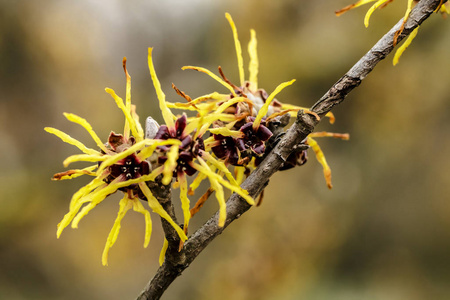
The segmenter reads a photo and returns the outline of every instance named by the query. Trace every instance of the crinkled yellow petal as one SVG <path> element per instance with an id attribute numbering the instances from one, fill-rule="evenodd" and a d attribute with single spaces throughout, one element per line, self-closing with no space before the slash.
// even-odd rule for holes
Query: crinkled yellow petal
<path id="1" fill-rule="evenodd" d="M 183 213 L 184 219 L 184 231 L 187 232 L 188 224 L 189 226 L 189 221 L 191 216 L 190 211 L 190 202 L 187 195 L 188 193 L 188 186 L 186 176 L 184 172 L 183 172 L 179 174 L 178 174 L 177 178 L 180 185 L 180 195 L 181 205 Z"/>
<path id="2" fill-rule="evenodd" d="M 169 244 L 168 243 L 167 239 L 164 238 L 164 241 L 163 246 L 160 253 L 159 260 L 159 264 L 161 267 L 164 262 L 165 258 L 165 256 L 166 252 Z"/>
<path id="3" fill-rule="evenodd" d="M 207 109 L 207 107 L 212 107 L 215 105 L 211 105 L 211 103 L 201 104 L 194 106 L 190 103 L 192 102 L 187 103 L 183 103 L 177 102 L 174 103 L 170 102 L 166 102 L 168 107 L 171 108 L 186 110 L 191 111 L 201 111 Z M 210 110 L 212 109 L 208 109 L 208 111 Z M 218 102 L 220 101 L 215 101 Z"/>
<path id="4" fill-rule="evenodd" d="M 81 220 L 86 215 L 109 195 L 115 193 L 118 189 L 138 183 L 139 184 L 152 179 L 156 177 L 153 172 L 148 175 L 142 176 L 138 178 L 125 181 L 121 181 L 121 178 L 119 177 L 115 179 L 110 183 L 103 186 L 101 186 L 94 191 L 86 195 L 85 195 L 74 204 L 79 208 L 83 203 L 90 202 L 88 205 L 84 206 L 78 214 L 73 219 L 72 228 L 77 228 L 78 224 Z M 76 208 L 73 209 L 75 212 Z"/>
<path id="5" fill-rule="evenodd" d="M 170 109 L 167 106 L 164 93 L 162 90 L 161 85 L 156 74 L 156 73 L 152 59 L 152 52 L 153 48 L 148 48 L 148 64 L 150 72 L 154 87 L 156 91 L 157 97 L 159 101 L 160 110 L 161 110 L 164 121 L 170 130 L 174 130 L 175 126 L 174 120 L 174 116 Z"/>
<path id="6" fill-rule="evenodd" d="M 154 180 L 157 175 L 153 172 L 148 175 L 142 176 L 138 178 L 125 181 L 121 181 L 121 178 L 119 177 L 115 179 L 110 183 L 104 185 L 106 186 L 101 186 L 94 191 L 84 196 L 79 201 L 78 199 L 77 206 L 87 202 L 91 202 L 83 208 L 73 220 L 72 224 L 72 228 L 77 228 L 79 221 L 101 202 L 109 195 L 115 193 L 118 189 L 138 183 L 139 184 L 146 182 L 144 181 Z"/>
<path id="7" fill-rule="evenodd" d="M 282 104 L 282 109 L 285 110 L 290 110 L 295 111 L 304 110 L 305 113 L 307 113 L 311 112 L 308 108 L 294 105 L 283 103 Z M 333 113 L 332 112 L 328 112 L 325 116 L 326 117 L 330 118 L 329 119 L 330 124 L 333 124 L 335 121 L 335 117 Z M 296 117 L 295 115 L 291 115 L 291 117 L 295 118 Z"/>
<path id="8" fill-rule="evenodd" d="M 171 225 L 177 232 L 179 236 L 182 241 L 186 241 L 187 237 L 183 230 L 176 224 L 164 209 L 158 201 L 153 195 L 148 187 L 145 183 L 146 182 L 139 182 L 139 187 L 146 197 L 149 205 L 152 210 L 163 218 L 171 224 Z"/>
<path id="9" fill-rule="evenodd" d="M 78 124 L 85 128 L 94 140 L 99 148 L 103 150 L 106 153 L 110 152 L 105 146 L 102 142 L 98 136 L 94 131 L 91 125 L 83 118 L 71 113 L 64 113 L 64 116 L 70 121 Z"/>
<path id="10" fill-rule="evenodd" d="M 174 103 L 168 102 L 166 101 L 167 106 L 170 108 L 174 108 L 194 111 L 203 110 L 205 109 L 212 104 L 229 99 L 229 94 L 220 94 L 217 92 L 213 92 L 213 93 L 202 96 L 199 97 L 187 103 L 182 103 L 178 102 Z M 201 103 L 203 102 L 208 102 L 206 103 Z"/>
<path id="11" fill-rule="evenodd" d="M 150 213 L 148 210 L 146 210 L 138 198 L 134 198 L 133 201 L 133 210 L 144 215 L 145 219 L 145 223 L 146 227 L 145 232 L 144 247 L 146 248 L 149 244 L 152 232 L 152 223 Z"/>
<path id="12" fill-rule="evenodd" d="M 107 266 L 108 264 L 108 258 L 109 250 L 114 244 L 117 239 L 121 226 L 121 221 L 125 215 L 127 211 L 133 207 L 133 201 L 127 197 L 126 193 L 123 199 L 119 202 L 120 206 L 119 211 L 113 226 L 108 236 L 102 256 L 102 262 L 103 266 Z"/>
<path id="13" fill-rule="evenodd" d="M 124 181 L 115 180 L 109 184 L 103 182 L 103 179 L 107 176 L 97 177 L 88 184 L 76 192 L 73 196 L 70 205 L 70 211 L 64 217 L 62 221 L 58 224 L 57 237 L 59 238 L 64 228 L 73 221 L 72 227 L 76 228 L 80 220 L 91 210 L 108 196 L 116 191 L 120 188 L 136 184 L 142 183 L 146 181 L 153 181 L 161 173 L 162 167 L 158 167 L 149 174 L 135 179 Z M 82 211 L 77 215 L 82 205 L 87 202 L 92 202 L 84 207 Z M 147 228 L 152 225 L 147 224 Z M 76 215 L 76 220 L 74 220 L 75 215 Z"/>
<path id="14" fill-rule="evenodd" d="M 155 150 L 158 146 L 169 145 L 180 145 L 182 141 L 175 139 L 170 139 L 166 140 L 151 140 L 152 142 L 151 146 L 150 142 L 146 145 L 150 145 L 150 146 L 144 148 L 136 155 L 139 159 L 143 160 L 149 157 L 153 154 Z"/>
<path id="15" fill-rule="evenodd" d="M 136 112 L 136 107 L 135 105 L 131 105 L 131 114 L 134 121 L 134 123 L 136 127 L 136 129 L 138 136 L 144 138 L 144 131 L 139 121 L 139 117 L 137 113 Z M 138 141 L 140 140 L 135 140 Z"/>
<path id="16" fill-rule="evenodd" d="M 403 53 L 412 42 L 413 40 L 416 36 L 418 32 L 419 28 L 418 26 L 417 28 L 412 31 L 404 43 L 397 49 L 393 59 L 393 64 L 394 66 L 398 63 L 400 58 Z"/>
<path id="17" fill-rule="evenodd" d="M 267 114 L 269 107 L 272 101 L 278 93 L 279 93 L 286 87 L 294 83 L 296 79 L 293 79 L 293 80 L 279 84 L 273 92 L 269 95 L 264 104 L 259 111 L 254 122 L 253 123 L 253 129 L 256 130 L 259 128 L 262 118 Z"/>
<path id="18" fill-rule="evenodd" d="M 244 167 L 236 166 L 234 167 L 235 179 L 238 185 L 241 185 L 244 180 L 244 176 L 246 168 Z"/>
<path id="19" fill-rule="evenodd" d="M 72 210 L 78 203 L 82 198 L 90 193 L 96 189 L 101 187 L 102 185 L 106 186 L 106 184 L 104 180 L 108 175 L 110 173 L 105 173 L 100 176 L 98 176 L 86 185 L 82 187 L 76 192 L 74 194 L 70 202 L 70 210 Z"/>
<path id="20" fill-rule="evenodd" d="M 339 10 L 334 13 L 338 16 L 339 16 L 347 11 L 365 4 L 376 1 L 377 0 L 360 0 L 355 3 L 347 6 L 342 9 Z"/>
<path id="21" fill-rule="evenodd" d="M 199 157 L 197 157 L 198 162 L 199 160 L 200 165 L 193 163 L 191 165 L 192 167 L 208 176 L 208 178 L 213 178 L 219 182 L 222 185 L 228 189 L 238 194 L 247 201 L 250 205 L 254 205 L 255 203 L 252 197 L 248 195 L 248 191 L 247 191 L 243 189 L 239 186 L 233 185 L 211 170 L 208 166 L 204 160 Z"/>
<path id="22" fill-rule="evenodd" d="M 364 23 L 365 27 L 368 27 L 369 25 L 369 20 L 373 12 L 379 7 L 389 0 L 378 0 L 367 12 L 364 19 Z M 362 4 L 364 4 L 372 1 L 364 1 L 362 2 L 366 2 Z M 411 0 L 407 0 L 409 1 Z"/>
<path id="23" fill-rule="evenodd" d="M 236 116 L 234 114 L 216 113 L 212 113 L 205 116 L 200 117 L 188 118 L 188 123 L 185 129 L 185 132 L 190 133 L 194 131 L 196 129 L 198 129 L 195 138 L 200 135 L 200 131 L 206 131 L 213 122 L 219 120 L 225 122 L 231 122 L 236 120 Z M 198 128 L 200 127 L 201 129 Z"/>
<path id="24" fill-rule="evenodd" d="M 332 188 L 331 177 L 331 170 L 326 160 L 323 152 L 315 140 L 309 137 L 307 139 L 308 146 L 309 144 L 315 153 L 318 161 L 322 166 L 324 175 L 328 188 L 330 189 Z"/>
<path id="25" fill-rule="evenodd" d="M 163 178 L 161 182 L 165 185 L 168 185 L 171 181 L 173 176 L 173 172 L 177 166 L 177 161 L 179 153 L 179 146 L 177 145 L 173 145 L 167 153 L 167 159 L 165 163 L 164 162 Z"/>
<path id="26" fill-rule="evenodd" d="M 62 232 L 72 221 L 75 216 L 79 211 L 82 205 L 91 199 L 86 199 L 86 197 L 83 197 L 85 192 L 89 192 L 87 191 L 80 191 L 86 187 L 84 187 L 78 191 L 72 198 L 69 212 L 65 214 L 62 221 L 57 225 L 57 238 L 59 238 Z M 100 185 L 91 185 L 91 187 L 95 186 L 95 188 L 89 190 L 90 193 L 93 189 L 100 189 L 105 188 L 107 184 L 102 182 Z"/>
<path id="27" fill-rule="evenodd" d="M 310 134 L 309 137 L 329 137 L 338 138 L 344 140 L 349 140 L 350 137 L 348 133 L 343 134 L 339 133 L 325 132 L 314 132 Z"/>
<path id="28" fill-rule="evenodd" d="M 257 52 L 257 43 L 256 34 L 255 30 L 251 29 L 250 34 L 251 32 L 251 37 L 250 41 L 248 45 L 248 52 L 250 57 L 249 70 L 249 75 L 250 89 L 254 91 L 256 91 L 258 87 L 258 79 L 259 64 Z"/>
<path id="29" fill-rule="evenodd" d="M 45 127 L 44 130 L 50 133 L 55 135 L 61 139 L 63 141 L 74 146 L 75 146 L 83 152 L 83 153 L 93 155 L 101 155 L 101 153 L 100 152 L 93 149 L 87 147 L 81 142 L 73 138 L 67 134 L 57 129 L 50 127 Z"/>
<path id="30" fill-rule="evenodd" d="M 127 111 L 131 111 L 131 77 L 128 72 L 126 66 L 126 57 L 124 57 L 123 60 L 123 66 L 126 77 L 126 97 L 125 106 Z M 126 118 L 125 122 L 124 131 L 124 135 L 125 139 L 128 139 L 130 135 L 130 127 L 131 127 L 127 118 Z"/>
<path id="31" fill-rule="evenodd" d="M 219 216 L 218 225 L 219 227 L 223 227 L 225 223 L 226 219 L 226 205 L 223 188 L 219 183 L 218 181 L 211 177 L 209 177 L 210 182 L 211 184 L 211 188 L 215 190 L 216 197 L 219 204 Z"/>
<path id="32" fill-rule="evenodd" d="M 240 82 L 241 86 L 243 86 L 245 81 L 244 68 L 243 60 L 242 51 L 241 45 L 239 40 L 237 30 L 234 22 L 232 19 L 231 15 L 228 13 L 226 13 L 225 16 L 227 19 L 229 23 L 233 33 L 233 37 L 234 39 L 237 58 Z"/>
<path id="33" fill-rule="evenodd" d="M 413 7 L 414 1 L 415 0 L 408 0 L 407 7 L 407 9 L 404 16 L 404 24 L 408 18 L 411 11 Z"/>
<path id="34" fill-rule="evenodd" d="M 205 161 L 203 161 L 199 156 L 198 159 L 201 165 L 193 164 L 193 167 L 207 176 L 210 182 L 212 188 L 216 193 L 216 198 L 219 204 L 219 219 L 218 223 L 219 227 L 223 227 L 226 220 L 226 203 L 224 195 L 223 186 L 223 181 L 222 177 L 212 171 L 208 166 Z"/>
<path id="35" fill-rule="evenodd" d="M 94 162 L 103 161 L 107 159 L 108 157 L 108 155 L 104 155 L 102 154 L 98 155 L 82 154 L 76 154 L 78 155 L 74 155 L 70 156 L 63 161 L 64 168 L 65 167 L 74 162 L 81 161 Z"/>
<path id="36" fill-rule="evenodd" d="M 239 102 L 246 102 L 251 104 L 251 101 L 244 97 L 236 97 L 223 103 L 218 107 L 214 111 L 214 112 L 206 116 L 202 116 L 199 118 L 195 118 L 191 120 L 191 124 L 188 124 L 186 128 L 187 132 L 191 132 L 188 130 L 193 130 L 193 126 L 197 125 L 197 131 L 194 137 L 202 136 L 211 125 L 215 121 L 220 120 L 224 121 L 228 120 L 231 121 L 235 121 L 237 117 L 233 114 L 224 114 L 223 112 L 229 107 Z"/>
<path id="37" fill-rule="evenodd" d="M 131 115 L 131 111 L 126 108 L 124 104 L 123 99 L 118 96 L 115 92 L 115 91 L 109 88 L 106 88 L 105 91 L 112 96 L 115 101 L 117 106 L 121 109 L 125 117 L 128 122 L 132 134 L 135 138 L 137 142 L 142 141 L 144 137 L 138 133 L 137 128 L 136 130 L 136 125 L 135 121 Z"/>
<path id="38" fill-rule="evenodd" d="M 91 172 L 96 169 L 99 165 L 92 165 L 94 166 L 87 167 L 83 169 L 75 169 L 55 174 L 52 179 L 53 180 L 64 180 L 76 178 L 81 176 L 84 175 L 96 176 L 96 172 Z"/>
<path id="39" fill-rule="evenodd" d="M 84 218 L 87 214 L 107 197 L 107 196 L 116 192 L 120 186 L 119 184 L 120 178 L 114 179 L 111 183 L 104 187 L 100 189 L 98 189 L 91 193 L 85 196 L 85 200 L 82 202 L 90 202 L 85 206 L 81 210 L 75 217 L 72 222 L 71 228 L 78 228 L 78 225 L 82 218 Z"/>
<path id="40" fill-rule="evenodd" d="M 237 186 L 239 186 L 232 174 L 228 169 L 224 162 L 220 161 L 216 159 L 210 154 L 208 152 L 202 151 L 204 152 L 201 152 L 202 157 L 210 164 L 225 174 L 228 179 L 232 185 Z"/>
<path id="41" fill-rule="evenodd" d="M 193 195 L 196 189 L 198 188 L 202 181 L 206 179 L 207 177 L 207 175 L 203 173 L 199 172 L 196 177 L 192 182 L 189 187 L 189 191 L 188 193 L 189 195 Z M 210 169 L 214 168 L 210 166 L 209 166 Z M 211 170 L 214 172 L 215 168 L 214 170 Z"/>
<path id="42" fill-rule="evenodd" d="M 224 113 L 212 113 L 202 117 L 204 119 L 201 121 L 197 120 L 200 118 L 196 117 L 188 118 L 188 122 L 187 126 L 185 130 L 186 131 L 188 132 L 187 128 L 192 124 L 196 125 L 196 126 L 214 122 L 219 120 L 225 122 L 231 122 L 236 121 L 236 116 L 232 114 Z"/>
<path id="43" fill-rule="evenodd" d="M 182 70 L 191 69 L 189 70 L 194 70 L 205 73 L 224 86 L 235 96 L 236 96 L 236 94 L 233 87 L 229 85 L 229 84 L 219 77 L 207 69 L 201 67 L 191 66 L 186 66 L 182 67 Z"/>
<path id="44" fill-rule="evenodd" d="M 225 102 L 218 107 L 214 112 L 214 114 L 219 114 L 223 113 L 226 109 L 235 104 L 239 102 L 245 102 L 251 104 L 253 104 L 248 98 L 244 97 L 235 97 Z"/>
<path id="45" fill-rule="evenodd" d="M 220 128 L 215 128 L 209 129 L 209 132 L 213 134 L 232 137 L 239 138 L 243 137 L 244 133 L 240 131 L 232 130 L 229 129 L 225 127 L 218 127 Z"/>

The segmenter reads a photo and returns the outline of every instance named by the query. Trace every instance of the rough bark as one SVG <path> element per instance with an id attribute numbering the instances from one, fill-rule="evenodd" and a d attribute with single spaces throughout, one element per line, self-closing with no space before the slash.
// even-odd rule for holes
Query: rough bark
<path id="1" fill-rule="evenodd" d="M 154 277 L 147 285 L 137 299 L 159 299 L 172 282 L 182 273 L 213 239 L 223 232 L 227 226 L 252 207 L 244 200 L 234 193 L 227 201 L 227 218 L 224 227 L 218 227 L 218 212 L 213 216 L 187 240 L 182 251 L 178 252 L 172 252 L 178 246 L 176 241 L 170 241 L 169 246 L 172 250 Z M 361 83 L 380 61 L 384 59 L 394 48 L 394 35 L 400 29 L 403 18 L 386 34 L 342 77 L 311 107 L 311 111 L 322 117 L 343 101 L 350 92 Z M 290 154 L 314 129 L 320 120 L 313 115 L 300 111 L 295 122 L 288 130 L 282 139 L 255 171 L 243 182 L 242 187 L 247 190 L 251 196 L 255 198 L 267 186 L 269 179 L 280 167 Z M 405 26 L 397 41 L 399 42 L 409 35 L 412 31 L 431 15 L 438 6 L 442 0 L 421 0 L 413 9 Z M 171 231 L 164 227 L 167 238 L 173 236 Z"/>

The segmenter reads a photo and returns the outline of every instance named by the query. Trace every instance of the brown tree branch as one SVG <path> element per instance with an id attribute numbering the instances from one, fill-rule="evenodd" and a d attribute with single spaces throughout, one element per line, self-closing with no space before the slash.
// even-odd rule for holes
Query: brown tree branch
<path id="1" fill-rule="evenodd" d="M 227 201 L 227 217 L 224 227 L 218 227 L 219 212 L 213 216 L 189 238 L 181 252 L 166 257 L 164 264 L 158 269 L 156 274 L 141 293 L 137 299 L 159 299 L 167 288 L 192 262 L 209 243 L 216 237 L 232 222 L 237 219 L 251 207 L 248 203 L 234 193 Z M 373 70 L 377 63 L 386 57 L 394 48 L 394 35 L 400 29 L 403 20 L 401 20 L 385 35 L 342 77 L 337 81 L 317 103 L 312 106 L 311 111 L 322 117 L 335 106 L 341 103 L 350 92 L 361 83 L 368 74 Z M 247 190 L 254 199 L 267 185 L 270 177 L 279 169 L 282 164 L 297 146 L 312 132 L 319 121 L 314 115 L 300 111 L 294 124 L 288 130 L 282 139 L 274 149 L 243 183 L 242 187 Z M 431 15 L 438 6 L 442 0 L 421 0 L 412 11 L 402 33 L 397 39 L 398 43 L 407 36 L 418 26 Z"/>

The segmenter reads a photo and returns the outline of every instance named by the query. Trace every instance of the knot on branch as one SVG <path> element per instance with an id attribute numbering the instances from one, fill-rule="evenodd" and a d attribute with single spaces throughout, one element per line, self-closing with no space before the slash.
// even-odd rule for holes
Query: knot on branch
<path id="1" fill-rule="evenodd" d="M 296 121 L 295 121 L 298 126 L 299 131 L 300 131 L 306 135 L 307 135 L 313 131 L 316 124 L 320 121 L 320 117 L 315 113 L 311 112 L 306 112 L 306 114 L 304 110 L 299 110 L 298 112 Z"/>

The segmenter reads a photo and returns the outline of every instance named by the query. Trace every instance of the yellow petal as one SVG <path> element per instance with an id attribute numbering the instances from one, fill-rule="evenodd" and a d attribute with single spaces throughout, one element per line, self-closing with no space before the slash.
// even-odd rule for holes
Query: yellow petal
<path id="1" fill-rule="evenodd" d="M 148 141 L 144 143 L 149 146 L 141 150 L 137 155 L 139 159 L 143 160 L 151 156 L 155 150 L 158 146 L 171 145 L 180 145 L 181 143 L 182 142 L 176 139 L 170 139 L 166 140 L 146 140 Z"/>
<path id="2" fill-rule="evenodd" d="M 164 239 L 163 247 L 162 247 L 159 258 L 159 263 L 161 267 L 164 262 L 165 258 L 165 256 L 168 246 L 168 242 L 167 239 Z"/>
<path id="3" fill-rule="evenodd" d="M 188 224 L 189 226 L 189 221 L 191 216 L 190 211 L 190 202 L 187 196 L 188 190 L 187 185 L 187 181 L 185 173 L 182 173 L 177 176 L 179 184 L 180 184 L 180 195 L 181 205 L 183 213 L 184 219 L 184 228 L 185 232 L 187 232 Z"/>
<path id="4" fill-rule="evenodd" d="M 264 104 L 259 111 L 254 122 L 253 123 L 253 129 L 256 130 L 259 128 L 262 118 L 267 114 L 269 107 L 272 101 L 278 93 L 279 93 L 286 87 L 294 83 L 296 79 L 293 79 L 293 80 L 279 84 L 276 88 L 269 96 L 266 100 Z"/>
<path id="5" fill-rule="evenodd" d="M 308 108 L 294 105 L 283 103 L 281 108 L 284 110 L 290 110 L 295 111 L 304 110 L 305 113 L 309 113 L 311 112 Z M 330 118 L 329 119 L 330 124 L 333 124 L 335 121 L 335 117 L 333 113 L 332 112 L 328 112 L 325 116 L 326 117 Z M 291 115 L 292 118 L 296 118 L 296 116 L 295 115 Z"/>
<path id="6" fill-rule="evenodd" d="M 126 66 L 126 57 L 124 57 L 123 60 L 123 66 L 126 77 L 126 99 L 125 106 L 127 111 L 131 111 L 131 77 L 128 72 Z M 124 132 L 124 136 L 127 141 L 130 135 L 130 125 L 128 120 L 127 117 L 125 121 Z"/>
<path id="7" fill-rule="evenodd" d="M 192 195 L 193 195 L 195 190 L 199 187 L 200 183 L 208 177 L 203 173 L 199 172 L 196 177 L 192 182 L 189 187 L 189 194 Z"/>
<path id="8" fill-rule="evenodd" d="M 338 16 L 339 16 L 347 11 L 360 6 L 371 2 L 375 1 L 377 0 L 360 0 L 353 4 L 347 6 L 342 9 L 339 10 L 334 13 Z"/>
<path id="9" fill-rule="evenodd" d="M 238 35 L 236 27 L 234 22 L 231 17 L 229 13 L 226 13 L 225 15 L 231 27 L 235 44 L 236 54 L 237 56 L 238 66 L 240 81 L 241 86 L 245 85 L 244 84 L 245 79 L 243 62 L 242 51 L 239 39 L 238 40 Z"/>
<path id="10" fill-rule="evenodd" d="M 226 219 L 226 205 L 223 188 L 222 187 L 218 182 L 218 181 L 214 179 L 211 177 L 209 177 L 210 183 L 211 183 L 211 187 L 215 190 L 216 197 L 219 204 L 219 216 L 218 225 L 219 227 L 223 227 L 225 223 Z"/>
<path id="11" fill-rule="evenodd" d="M 139 117 L 136 112 L 136 107 L 135 105 L 131 105 L 131 114 L 134 121 L 134 123 L 136 127 L 136 129 L 138 136 L 144 138 L 144 131 L 139 121 Z M 135 141 L 139 141 L 138 139 Z"/>
<path id="12" fill-rule="evenodd" d="M 106 184 L 103 180 L 110 174 L 105 172 L 99 176 L 98 176 L 86 185 L 82 187 L 76 192 L 74 194 L 70 202 L 70 210 L 74 209 L 73 208 L 78 202 L 81 198 L 87 195 L 96 189 L 104 185 L 106 186 Z"/>
<path id="13" fill-rule="evenodd" d="M 145 234 L 144 247 L 146 248 L 148 245 L 150 241 L 152 230 L 152 223 L 150 214 L 148 210 L 146 210 L 138 198 L 134 198 L 133 201 L 133 210 L 144 215 L 145 219 L 146 228 L 145 230 Z"/>
<path id="14" fill-rule="evenodd" d="M 216 159 L 210 154 L 204 151 L 200 153 L 202 153 L 202 157 L 208 162 L 216 168 L 225 174 L 228 179 L 232 185 L 237 186 L 239 186 L 235 179 L 224 163 L 225 162 L 220 161 Z"/>
<path id="15" fill-rule="evenodd" d="M 87 175 L 96 176 L 96 172 L 91 172 L 98 167 L 98 165 L 94 165 L 83 169 L 75 169 L 59 173 L 57 173 L 53 176 L 52 180 L 64 180 L 76 178 L 83 175 Z"/>
<path id="16" fill-rule="evenodd" d="M 191 66 L 186 66 L 182 67 L 182 70 L 191 69 L 189 70 L 194 70 L 205 73 L 227 88 L 232 94 L 232 95 L 236 96 L 236 94 L 233 87 L 216 75 L 210 71 L 206 69 L 201 67 Z"/>
<path id="17" fill-rule="evenodd" d="M 167 154 L 167 159 L 164 164 L 163 177 L 162 181 L 161 181 L 164 185 L 168 185 L 171 181 L 173 176 L 174 171 L 177 166 L 177 161 L 179 153 L 179 146 L 177 145 L 173 145 L 170 149 Z"/>
<path id="18" fill-rule="evenodd" d="M 315 153 L 318 161 L 322 166 L 324 175 L 328 188 L 330 189 L 332 188 L 331 177 L 331 170 L 329 166 L 321 149 L 315 140 L 309 137 L 308 136 L 307 141 L 307 142 L 311 147 Z"/>
<path id="19" fill-rule="evenodd" d="M 223 227 L 226 220 L 226 202 L 224 197 L 224 193 L 222 185 L 223 185 L 223 181 L 222 177 L 213 172 L 208 166 L 205 161 L 204 161 L 199 157 L 197 158 L 201 165 L 193 164 L 192 166 L 200 172 L 204 173 L 208 178 L 210 182 L 212 188 L 216 193 L 216 198 L 219 204 L 219 219 L 218 223 L 219 227 Z"/>
<path id="20" fill-rule="evenodd" d="M 244 167 L 236 166 L 234 167 L 235 179 L 238 185 L 241 185 L 244 180 L 244 176 L 246 168 Z"/>
<path id="21" fill-rule="evenodd" d="M 183 230 L 176 224 L 164 209 L 158 201 L 153 195 L 148 187 L 145 183 L 146 182 L 141 182 L 140 184 L 139 182 L 139 187 L 146 197 L 149 205 L 152 210 L 163 218 L 171 224 L 171 225 L 177 232 L 179 236 L 182 241 L 186 241 L 187 237 Z"/>
<path id="22" fill-rule="evenodd" d="M 175 128 L 174 117 L 173 113 L 170 110 L 167 106 L 165 98 L 165 95 L 161 88 L 161 85 L 157 77 L 153 63 L 152 58 L 152 52 L 153 48 L 148 48 L 148 64 L 150 72 L 154 87 L 156 91 L 157 97 L 159 101 L 160 110 L 161 110 L 165 124 L 169 127 L 167 128 L 171 129 L 171 130 Z"/>
<path id="23" fill-rule="evenodd" d="M 50 127 L 45 127 L 44 130 L 50 133 L 55 135 L 61 139 L 63 141 L 74 146 L 75 146 L 83 152 L 83 153 L 93 155 L 98 155 L 102 154 L 100 152 L 90 148 L 88 148 L 81 142 L 73 138 L 67 134 L 57 129 Z"/>
<path id="24" fill-rule="evenodd" d="M 309 137 L 329 137 L 338 138 L 344 140 L 349 140 L 349 134 L 347 133 L 343 134 L 339 133 L 325 132 L 314 132 L 310 134 Z"/>
<path id="25" fill-rule="evenodd" d="M 257 52 L 257 44 L 256 33 L 253 29 L 249 32 L 251 33 L 251 37 L 250 41 L 248 45 L 248 52 L 250 57 L 249 70 L 249 80 L 251 85 L 250 88 L 252 91 L 256 91 L 258 88 L 258 80 L 257 78 L 258 74 L 259 64 Z"/>
<path id="26" fill-rule="evenodd" d="M 109 195 L 114 193 L 119 189 L 114 183 L 120 179 L 116 178 L 114 181 L 102 188 L 95 191 L 84 197 L 83 202 L 90 202 L 85 206 L 81 210 L 75 217 L 72 222 L 71 228 L 78 228 L 78 225 L 82 218 L 83 218 L 94 208 L 100 203 Z"/>
<path id="27" fill-rule="evenodd" d="M 214 112 L 203 117 L 188 118 L 188 123 L 186 127 L 185 132 L 189 132 L 188 133 L 192 132 L 196 129 L 198 129 L 195 138 L 200 135 L 200 131 L 203 131 L 202 134 L 206 131 L 213 122 L 218 121 L 228 122 L 232 122 L 236 120 L 236 116 L 233 114 L 218 113 Z"/>
<path id="28" fill-rule="evenodd" d="M 378 0 L 367 12 L 365 16 L 364 23 L 366 28 L 367 27 L 369 26 L 369 20 L 372 14 L 375 10 L 376 9 L 385 3 L 386 2 L 391 0 Z M 364 4 L 372 1 L 362 1 L 366 3 L 361 3 Z"/>
<path id="29" fill-rule="evenodd" d="M 118 96 L 115 92 L 115 91 L 109 88 L 106 88 L 105 91 L 112 96 L 115 101 L 117 106 L 121 109 L 125 117 L 128 122 L 132 134 L 135 138 L 137 142 L 142 141 L 144 137 L 138 133 L 137 128 L 136 130 L 136 125 L 135 121 L 131 115 L 131 111 L 127 109 L 125 105 L 124 104 L 123 99 Z"/>
<path id="30" fill-rule="evenodd" d="M 114 244 L 117 239 L 121 226 L 121 221 L 125 215 L 127 211 L 133 207 L 133 201 L 130 201 L 126 194 L 125 195 L 120 202 L 120 206 L 118 214 L 113 226 L 108 236 L 102 256 L 102 262 L 103 266 L 107 266 L 108 264 L 108 256 L 109 250 Z"/>
<path id="31" fill-rule="evenodd" d="M 103 161 L 107 159 L 108 157 L 108 155 L 104 155 L 102 154 L 98 155 L 82 154 L 77 154 L 79 155 L 74 155 L 70 156 L 63 161 L 63 165 L 66 167 L 70 164 L 74 162 L 81 161 L 94 162 Z"/>
<path id="32" fill-rule="evenodd" d="M 74 114 L 68 113 L 64 113 L 64 116 L 70 121 L 78 124 L 85 128 L 94 140 L 99 148 L 103 150 L 106 154 L 109 152 L 98 136 L 94 131 L 91 126 L 85 119 L 78 116 Z"/>
<path id="33" fill-rule="evenodd" d="M 231 130 L 225 127 L 218 127 L 220 128 L 215 128 L 209 129 L 209 132 L 213 134 L 225 136 L 228 136 L 236 138 L 242 138 L 244 134 L 243 132 L 234 130 Z"/>
<path id="34" fill-rule="evenodd" d="M 403 53 L 412 42 L 413 40 L 416 36 L 418 32 L 419 28 L 418 26 L 417 28 L 412 31 L 405 42 L 398 48 L 394 56 L 393 63 L 394 66 L 398 63 L 400 58 Z"/>
<path id="35" fill-rule="evenodd" d="M 83 204 L 90 200 L 83 197 L 92 191 L 92 190 L 105 188 L 107 184 L 103 182 L 97 182 L 97 178 L 87 185 L 83 187 L 73 195 L 70 205 L 70 209 L 68 213 L 66 213 L 61 222 L 57 226 L 57 238 L 59 238 L 63 230 L 71 223 L 73 219 L 80 209 Z"/>
<path id="36" fill-rule="evenodd" d="M 204 160 L 199 157 L 197 157 L 197 159 L 200 163 L 200 165 L 196 164 L 197 163 L 192 163 L 192 167 L 208 176 L 208 178 L 212 178 L 216 180 L 222 185 L 232 191 L 238 194 L 247 201 L 250 205 L 254 205 L 255 203 L 252 197 L 248 195 L 248 191 L 247 191 L 243 189 L 239 186 L 233 185 L 211 170 L 208 166 Z"/>

